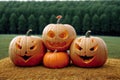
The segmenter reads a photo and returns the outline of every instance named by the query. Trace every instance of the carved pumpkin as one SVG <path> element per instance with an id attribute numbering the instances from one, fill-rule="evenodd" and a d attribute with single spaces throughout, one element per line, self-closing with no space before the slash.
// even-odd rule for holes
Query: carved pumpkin
<path id="1" fill-rule="evenodd" d="M 75 29 L 70 25 L 66 24 L 60 24 L 59 22 L 62 17 L 63 16 L 57 16 L 58 19 L 57 24 L 50 24 L 45 27 L 43 31 L 42 36 L 44 43 L 48 49 L 52 50 L 63 51 L 67 50 L 70 46 L 71 42 L 75 39 L 76 35 Z"/>
<path id="2" fill-rule="evenodd" d="M 79 37 L 74 40 L 71 46 L 70 51 L 70 56 L 72 60 L 73 64 L 74 64 L 81 67 L 98 67 L 104 65 L 105 61 L 106 63 L 107 57 L 107 52 L 108 54 L 107 49 L 105 42 L 101 39 L 102 38 L 90 36 L 90 32 L 92 31 L 88 31 L 86 34 L 86 36 Z"/>
<path id="3" fill-rule="evenodd" d="M 11 42 L 9 46 L 9 55 L 13 63 L 18 66 L 33 66 L 37 65 L 41 63 L 45 52 L 46 50 L 43 44 L 43 42 L 40 37 L 34 36 L 30 36 L 29 33 L 31 30 L 28 31 L 26 36 L 18 36 L 14 38 Z"/>
<path id="4" fill-rule="evenodd" d="M 56 51 L 52 52 L 47 52 L 44 57 L 43 60 L 44 67 L 45 66 L 49 68 L 62 68 L 68 65 L 69 63 L 69 55 L 65 52 L 59 52 Z"/>

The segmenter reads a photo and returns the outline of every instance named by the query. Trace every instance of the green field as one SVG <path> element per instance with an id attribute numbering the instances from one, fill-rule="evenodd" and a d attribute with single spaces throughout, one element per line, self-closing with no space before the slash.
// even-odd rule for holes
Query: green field
<path id="1" fill-rule="evenodd" d="M 100 37 L 106 42 L 108 49 L 108 56 L 111 58 L 119 58 L 120 60 L 120 37 L 106 36 L 97 36 Z M 0 59 L 4 58 L 8 56 L 8 49 L 10 41 L 16 36 L 18 35 L 0 35 Z"/>

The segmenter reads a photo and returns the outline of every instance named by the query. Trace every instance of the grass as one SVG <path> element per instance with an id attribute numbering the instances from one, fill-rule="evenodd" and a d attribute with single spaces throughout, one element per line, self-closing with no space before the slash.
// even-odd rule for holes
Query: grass
<path id="1" fill-rule="evenodd" d="M 16 35 L 0 35 L 0 59 L 4 58 L 8 56 L 8 50 L 10 42 Z"/>
<path id="2" fill-rule="evenodd" d="M 100 37 L 104 39 L 103 40 L 106 42 L 108 49 L 108 53 L 109 57 L 114 58 L 119 58 L 120 60 L 120 37 L 117 37 L 105 36 Z"/>
<path id="3" fill-rule="evenodd" d="M 119 58 L 120 60 L 120 37 L 106 36 L 97 36 L 100 37 L 106 42 L 108 49 L 108 56 L 111 58 Z M 0 34 L 0 59 L 2 59 L 8 56 L 8 50 L 10 41 L 16 36 L 18 35 L 6 35 L 2 34 L 1 36 Z"/>

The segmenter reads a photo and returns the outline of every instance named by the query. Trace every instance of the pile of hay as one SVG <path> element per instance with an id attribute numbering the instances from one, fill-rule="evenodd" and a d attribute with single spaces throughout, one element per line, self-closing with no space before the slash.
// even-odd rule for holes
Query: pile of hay
<path id="1" fill-rule="evenodd" d="M 103 67 L 97 68 L 83 68 L 77 67 L 73 65 L 70 65 L 67 67 L 59 69 L 51 69 L 47 68 L 42 65 L 37 66 L 33 67 L 18 67 L 13 64 L 9 58 L 5 58 L 1 60 L 0 61 L 0 80 L 120 80 L 120 59 L 108 59 L 106 63 Z"/>

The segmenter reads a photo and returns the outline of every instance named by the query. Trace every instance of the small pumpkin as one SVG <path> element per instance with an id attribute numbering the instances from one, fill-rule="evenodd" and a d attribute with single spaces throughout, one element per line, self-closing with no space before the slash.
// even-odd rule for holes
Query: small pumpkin
<path id="1" fill-rule="evenodd" d="M 76 31 L 75 30 L 71 25 L 67 24 L 60 24 L 60 19 L 63 17 L 59 15 L 58 17 L 57 15 L 58 22 L 57 20 L 57 24 L 48 24 L 44 29 L 42 33 L 42 37 L 45 45 L 49 50 L 54 50 L 52 51 L 56 50 L 59 51 L 63 51 L 67 50 L 70 46 L 71 42 L 75 39 L 76 35 Z"/>
<path id="2" fill-rule="evenodd" d="M 57 50 L 53 51 L 55 52 L 50 52 L 50 51 L 46 53 L 43 59 L 43 62 L 44 66 L 45 66 L 49 68 L 61 68 L 66 67 L 69 63 L 69 55 L 65 52 L 57 52 Z"/>
<path id="3" fill-rule="evenodd" d="M 99 67 L 103 65 L 104 65 L 105 61 L 106 63 L 107 58 L 108 50 L 107 52 L 107 47 L 105 43 L 101 38 L 97 37 L 90 36 L 90 32 L 92 31 L 88 31 L 87 33 L 86 31 L 86 36 L 79 37 L 74 40 L 70 48 L 70 56 L 72 60 L 73 64 L 74 64 L 80 67 Z"/>
<path id="4" fill-rule="evenodd" d="M 46 51 L 45 46 L 44 47 L 43 42 L 41 38 L 36 36 L 31 36 L 29 35 L 32 30 L 30 29 L 25 36 L 18 36 L 14 38 L 11 42 L 9 46 L 9 55 L 13 63 L 18 66 L 33 66 L 37 65 L 41 63 L 44 55 Z"/>

